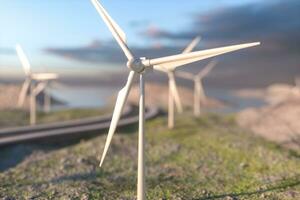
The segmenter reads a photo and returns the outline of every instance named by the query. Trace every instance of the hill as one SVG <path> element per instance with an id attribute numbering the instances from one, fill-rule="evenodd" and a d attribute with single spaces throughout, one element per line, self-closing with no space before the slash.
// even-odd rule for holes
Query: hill
<path id="1" fill-rule="evenodd" d="M 283 149 L 277 145 L 266 141 L 238 127 L 231 116 L 206 115 L 196 119 L 187 114 L 177 118 L 176 128 L 171 131 L 166 128 L 166 118 L 155 119 L 147 122 L 146 146 L 147 180 L 147 199 L 229 199 L 272 199 L 289 200 L 300 199 L 300 156 L 298 152 Z M 102 135 L 96 138 L 49 152 L 41 147 L 16 166 L 0 174 L 0 198 L 11 199 L 135 199 L 136 184 L 137 138 L 136 126 L 121 130 L 114 138 L 103 168 L 98 167 L 99 162 L 97 158 L 102 152 L 106 137 Z M 11 149 L 8 154 L 13 157 Z"/>

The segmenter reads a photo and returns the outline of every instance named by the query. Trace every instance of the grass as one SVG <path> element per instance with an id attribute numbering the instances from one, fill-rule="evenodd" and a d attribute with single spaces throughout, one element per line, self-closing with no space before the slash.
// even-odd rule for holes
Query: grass
<path id="1" fill-rule="evenodd" d="M 109 113 L 109 109 L 64 109 L 66 110 L 53 111 L 48 113 L 40 112 L 37 113 L 37 124 L 42 124 L 56 122 L 65 121 L 74 119 L 78 119 L 86 117 L 90 117 L 102 115 L 105 113 Z M 1 110 L 0 115 L 0 128 L 9 127 L 21 126 L 28 125 L 29 123 L 29 114 L 27 111 L 19 110 L 15 109 L 17 110 Z"/>
<path id="2" fill-rule="evenodd" d="M 260 199 L 285 200 L 300 199 L 300 165 L 299 152 L 291 152 L 276 145 L 254 136 L 236 125 L 232 116 L 222 116 L 209 114 L 200 118 L 195 119 L 188 115 L 183 116 L 177 119 L 176 128 L 171 131 L 166 128 L 166 118 L 159 118 L 147 122 L 146 148 L 147 178 L 147 199 L 182 199 L 186 200 L 227 199 Z M 103 168 L 99 168 L 97 158 L 102 152 L 106 137 L 103 135 L 91 140 L 50 152 L 37 151 L 16 166 L 0 174 L 0 198 L 30 199 L 135 199 L 136 188 L 137 150 L 137 132 L 133 133 L 116 134 L 105 162 Z"/>

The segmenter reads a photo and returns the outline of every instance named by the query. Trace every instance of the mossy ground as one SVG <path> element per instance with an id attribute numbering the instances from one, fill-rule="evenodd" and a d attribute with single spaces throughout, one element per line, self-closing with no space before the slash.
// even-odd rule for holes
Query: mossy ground
<path id="1" fill-rule="evenodd" d="M 56 111 L 48 112 L 50 113 L 38 112 L 37 115 L 37 124 L 41 124 L 54 122 L 58 122 L 75 119 L 80 119 L 80 118 L 96 116 L 106 113 L 108 113 L 108 109 L 103 108 L 105 109 L 68 109 Z M 0 115 L 0 128 L 11 127 L 28 125 L 29 123 L 29 113 L 28 111 L 20 110 L 14 109 L 16 110 L 1 110 Z"/>
<path id="2" fill-rule="evenodd" d="M 292 152 L 258 138 L 236 126 L 232 116 L 210 115 L 196 119 L 188 115 L 184 115 L 177 119 L 175 130 L 166 129 L 166 119 L 162 117 L 147 122 L 146 146 L 147 180 L 147 199 L 154 199 L 268 199 L 289 200 L 300 199 L 300 159 L 299 152 Z M 0 174 L 0 198 L 30 199 L 135 199 L 136 188 L 137 150 L 137 136 L 136 127 L 130 127 L 115 135 L 110 149 L 102 169 L 98 167 L 98 160 L 104 145 L 107 136 L 103 135 L 91 140 L 57 150 L 46 153 L 42 151 L 35 152 L 15 167 Z"/>

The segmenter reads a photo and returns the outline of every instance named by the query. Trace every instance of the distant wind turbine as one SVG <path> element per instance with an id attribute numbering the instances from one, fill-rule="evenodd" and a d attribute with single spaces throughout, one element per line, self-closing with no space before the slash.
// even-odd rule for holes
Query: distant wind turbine
<path id="1" fill-rule="evenodd" d="M 138 151 L 138 163 L 137 198 L 139 200 L 146 200 L 145 189 L 145 126 L 144 128 L 145 120 L 145 73 L 151 71 L 151 69 L 157 70 L 158 66 L 166 68 L 177 67 L 209 58 L 219 55 L 238 50 L 259 45 L 261 43 L 252 43 L 218 48 L 190 53 L 164 57 L 153 59 L 141 58 L 135 57 L 127 45 L 125 34 L 118 24 L 110 17 L 108 13 L 97 0 L 91 0 L 96 9 L 108 27 L 117 42 L 123 51 L 128 60 L 127 65 L 130 71 L 126 85 L 118 94 L 110 127 L 101 160 L 100 165 L 101 167 L 104 160 L 116 129 L 123 109 L 128 97 L 128 95 L 132 87 L 133 80 L 136 75 L 139 75 L 140 83 L 139 112 L 139 128 Z"/>
<path id="2" fill-rule="evenodd" d="M 205 101 L 207 98 L 204 89 L 202 80 L 206 77 L 217 64 L 217 61 L 212 61 L 206 66 L 197 74 L 196 75 L 192 73 L 181 71 L 176 72 L 176 76 L 186 79 L 191 80 L 194 82 L 194 114 L 196 117 L 200 116 L 201 112 L 201 103 Z"/>
<path id="3" fill-rule="evenodd" d="M 24 104 L 25 99 L 28 93 L 29 90 L 30 92 L 30 124 L 32 125 L 36 124 L 36 97 L 40 92 L 44 91 L 50 81 L 54 80 L 58 78 L 58 75 L 54 73 L 32 73 L 30 64 L 25 54 L 20 45 L 16 45 L 16 48 L 17 54 L 20 60 L 25 73 L 26 77 L 19 95 L 18 103 L 18 107 L 22 107 Z M 46 96 L 45 95 L 44 104 L 45 102 L 44 108 L 49 109 L 50 109 L 50 96 L 44 92 Z"/>
<path id="4" fill-rule="evenodd" d="M 176 67 L 169 67 L 167 68 L 163 66 L 158 65 L 157 67 L 156 65 L 156 69 L 167 74 L 168 75 L 169 83 L 169 90 L 168 99 L 169 97 L 168 104 L 168 128 L 172 129 L 173 127 L 174 129 L 175 119 L 175 106 L 176 104 L 177 111 L 182 114 L 183 109 L 178 90 L 176 83 L 175 77 L 175 73 Z M 184 54 L 192 52 L 195 47 L 196 47 L 200 40 L 200 37 L 196 37 L 184 50 L 181 54 Z"/>
<path id="5" fill-rule="evenodd" d="M 300 77 L 295 77 L 295 81 L 294 79 L 295 85 L 292 89 L 292 90 L 296 95 L 300 95 Z"/>
<path id="6" fill-rule="evenodd" d="M 300 77 L 295 77 L 295 86 L 299 88 L 300 90 Z"/>

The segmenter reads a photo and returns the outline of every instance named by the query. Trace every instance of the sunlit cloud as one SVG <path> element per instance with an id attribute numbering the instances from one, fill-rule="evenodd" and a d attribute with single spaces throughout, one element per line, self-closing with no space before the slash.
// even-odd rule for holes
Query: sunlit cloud
<path id="1" fill-rule="evenodd" d="M 137 33 L 146 40 L 148 39 L 148 46 L 130 46 L 137 56 L 146 56 L 150 58 L 170 55 L 176 53 L 180 53 L 187 43 L 191 41 L 195 36 L 200 35 L 202 39 L 197 49 L 209 48 L 247 42 L 262 41 L 262 46 L 241 51 L 228 55 L 221 56 L 220 67 L 215 70 L 212 76 L 215 82 L 223 83 L 234 85 L 238 79 L 242 80 L 246 85 L 255 86 L 267 85 L 276 82 L 292 82 L 296 74 L 300 74 L 300 58 L 299 54 L 300 50 L 300 9 L 300 2 L 297 0 L 279 0 L 277 1 L 260 1 L 232 6 L 215 8 L 209 12 L 194 13 L 190 15 L 190 25 L 176 31 L 172 30 L 162 29 L 159 25 L 151 23 L 145 25 L 144 30 L 139 27 Z M 96 40 L 85 46 L 74 48 L 58 48 L 54 47 L 48 48 L 45 50 L 52 55 L 63 56 L 69 59 L 74 59 L 82 61 L 100 63 L 105 62 L 122 64 L 127 61 L 120 49 L 114 41 L 100 41 Z M 188 70 L 197 71 L 201 62 L 190 66 Z"/>
<path id="2" fill-rule="evenodd" d="M 114 41 L 105 41 L 93 40 L 92 42 L 86 45 L 81 47 L 69 48 L 56 48 L 52 47 L 50 48 L 46 48 L 45 51 L 50 54 L 63 57 L 67 59 L 72 59 L 85 62 L 100 63 L 106 62 L 113 63 L 122 63 L 126 62 L 126 58 L 118 46 Z M 170 46 L 165 46 L 159 42 L 155 42 L 148 47 L 135 46 L 131 46 L 132 50 L 136 55 L 145 56 L 151 58 L 158 57 L 164 55 L 168 55 L 176 53 L 180 53 L 180 51 L 185 47 L 183 46 L 174 45 Z"/>
<path id="3" fill-rule="evenodd" d="M 284 0 L 279 1 L 274 1 L 258 2 L 246 5 L 215 9 L 207 13 L 194 14 L 192 20 L 191 24 L 187 30 L 174 32 L 165 30 L 151 28 L 147 28 L 143 33 L 145 37 L 160 39 L 183 40 L 191 40 L 194 36 L 199 34 L 203 36 L 205 42 L 222 43 L 259 40 L 263 42 L 265 47 L 268 49 L 278 50 L 299 51 L 300 47 L 300 20 L 296 20 L 300 18 L 300 2 L 297 0 Z"/>

